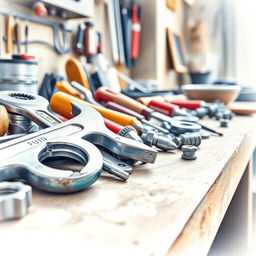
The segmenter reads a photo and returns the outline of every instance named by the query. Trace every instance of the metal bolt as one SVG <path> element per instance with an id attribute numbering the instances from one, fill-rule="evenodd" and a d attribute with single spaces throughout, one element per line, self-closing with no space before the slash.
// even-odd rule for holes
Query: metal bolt
<path id="1" fill-rule="evenodd" d="M 190 145 L 199 146 L 201 144 L 202 138 L 200 134 L 200 133 L 195 132 L 195 133 L 184 134 L 178 135 L 180 136 L 173 139 L 175 140 L 173 140 L 176 144 L 178 148 L 182 147 L 184 145 Z"/>
<path id="2" fill-rule="evenodd" d="M 181 158 L 187 160 L 195 160 L 197 157 L 197 153 L 196 155 L 198 148 L 196 146 L 190 145 L 184 145 L 181 147 L 182 153 L 182 154 Z"/>
<path id="3" fill-rule="evenodd" d="M 206 131 L 200 131 L 200 134 L 202 139 L 206 139 L 210 138 L 210 133 Z"/>
<path id="4" fill-rule="evenodd" d="M 227 119 L 220 119 L 220 127 L 228 127 L 229 120 Z"/>
<path id="5" fill-rule="evenodd" d="M 151 147 L 151 146 L 155 146 L 160 149 L 163 150 L 167 151 L 168 150 L 172 150 L 177 149 L 177 146 L 173 140 L 167 137 L 163 136 L 158 136 L 155 132 L 151 131 L 150 132 L 144 133 L 141 136 L 141 138 L 145 144 Z"/>

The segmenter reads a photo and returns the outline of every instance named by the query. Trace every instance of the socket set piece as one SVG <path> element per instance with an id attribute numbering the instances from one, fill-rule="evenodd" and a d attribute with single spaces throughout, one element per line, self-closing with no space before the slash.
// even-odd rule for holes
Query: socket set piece
<path id="1" fill-rule="evenodd" d="M 0 182 L 0 221 L 4 221 L 7 220 L 20 218 L 25 215 L 28 211 L 29 206 L 31 205 L 32 195 L 32 191 L 31 186 L 23 184 L 22 182 Z"/>
<path id="2" fill-rule="evenodd" d="M 197 158 L 197 154 L 196 154 L 198 150 L 199 149 L 195 146 L 191 145 L 184 145 L 181 147 L 182 153 L 182 154 L 181 158 L 187 160 L 195 160 Z"/>
<path id="3" fill-rule="evenodd" d="M 176 144 L 178 148 L 180 148 L 184 145 L 188 145 L 199 146 L 201 144 L 202 140 L 201 134 L 199 133 L 191 133 L 189 134 L 182 134 L 177 137 L 176 136 L 173 140 Z"/>

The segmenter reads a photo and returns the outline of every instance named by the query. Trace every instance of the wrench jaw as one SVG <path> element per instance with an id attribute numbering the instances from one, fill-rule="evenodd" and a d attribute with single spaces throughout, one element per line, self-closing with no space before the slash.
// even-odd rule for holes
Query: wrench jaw
<path id="1" fill-rule="evenodd" d="M 16 178 L 21 178 L 27 180 L 28 183 L 37 188 L 44 191 L 58 193 L 68 193 L 82 190 L 93 184 L 99 177 L 101 173 L 103 161 L 101 153 L 93 144 L 81 139 L 69 138 L 71 139 L 64 138 L 60 138 L 57 140 L 50 141 L 43 145 L 35 147 L 27 151 L 25 156 L 21 153 L 8 161 L 1 163 L 0 170 L 0 181 L 4 180 L 8 180 Z M 46 158 L 55 156 L 66 156 L 77 160 L 84 164 L 83 169 L 78 172 L 75 172 L 71 170 L 62 170 L 49 167 L 42 163 Z"/>
<path id="2" fill-rule="evenodd" d="M 126 138 L 117 135 L 106 128 L 104 121 L 100 113 L 94 109 L 90 107 L 85 106 L 79 103 L 72 103 L 72 114 L 77 116 L 71 120 L 77 121 L 82 119 L 85 129 L 81 131 L 83 138 L 89 141 L 94 144 L 101 146 L 116 154 L 136 160 L 148 163 L 154 163 L 156 159 L 157 154 L 156 150 L 139 142 Z"/>

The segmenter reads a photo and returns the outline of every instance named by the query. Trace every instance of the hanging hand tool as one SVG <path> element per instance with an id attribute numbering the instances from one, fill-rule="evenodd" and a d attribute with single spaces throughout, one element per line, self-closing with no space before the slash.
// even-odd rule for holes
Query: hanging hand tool
<path id="1" fill-rule="evenodd" d="M 25 52 L 27 55 L 28 51 L 28 45 L 29 31 L 29 22 L 30 21 L 26 20 L 25 27 L 24 36 L 25 34 Z"/>
<path id="2" fill-rule="evenodd" d="M 6 53 L 13 53 L 13 31 L 14 19 L 12 14 L 8 13 L 7 12 L 6 23 Z"/>
<path id="3" fill-rule="evenodd" d="M 21 53 L 21 28 L 19 20 L 17 20 L 14 26 L 14 40 L 16 44 L 17 48 L 17 54 L 20 55 Z"/>
<path id="4" fill-rule="evenodd" d="M 7 132 L 8 128 L 8 114 L 5 108 L 5 107 L 0 105 L 0 136 L 2 136 Z"/>
<path id="5" fill-rule="evenodd" d="M 83 23 L 78 25 L 78 29 L 76 35 L 74 49 L 75 53 L 80 56 L 83 55 L 84 51 L 85 51 L 84 46 L 85 28 L 85 24 Z"/>
<path id="6" fill-rule="evenodd" d="M 66 24 L 58 23 L 49 19 L 44 18 L 44 19 L 13 10 L 12 9 L 0 8 L 0 13 L 2 13 L 12 18 L 8 18 L 9 22 L 6 23 L 8 24 L 12 24 L 13 22 L 13 16 L 17 17 L 17 18 L 34 22 L 52 27 L 53 31 L 53 38 L 55 50 L 60 54 L 65 54 L 69 52 L 70 50 L 70 43 L 69 38 L 67 32 L 73 32 L 73 29 L 67 25 Z M 7 41 L 10 37 L 10 41 L 6 44 L 10 46 L 6 49 L 8 53 L 12 53 L 12 36 L 8 36 L 11 35 L 12 31 L 7 29 Z M 63 38 L 63 40 L 60 39 L 60 32 L 62 32 Z M 45 42 L 43 42 L 44 44 L 48 44 Z M 9 26 L 7 27 L 11 27 L 13 26 Z M 42 42 L 41 40 L 40 43 L 42 43 Z"/>
<path id="7" fill-rule="evenodd" d="M 102 87 L 98 89 L 97 90 L 94 95 L 96 101 L 101 102 L 107 102 L 111 101 L 117 103 L 130 109 L 145 116 L 147 120 L 154 118 L 160 121 L 166 121 L 171 124 L 171 128 L 173 133 L 179 134 L 187 132 L 192 132 L 199 131 L 201 127 L 197 124 L 187 122 L 177 121 L 161 113 L 153 111 L 153 110 L 134 100 L 120 93 L 116 93 L 112 91 L 107 88 Z"/>
<path id="8" fill-rule="evenodd" d="M 97 53 L 97 46 L 96 33 L 94 29 L 94 24 L 91 22 L 85 22 L 85 26 L 84 41 L 84 53 L 86 57 L 87 63 L 93 63 L 94 58 Z"/>
<path id="9" fill-rule="evenodd" d="M 91 89 L 90 88 L 89 82 L 86 76 L 84 68 L 81 62 L 78 60 L 74 58 L 70 58 L 66 63 L 66 71 L 67 77 L 69 81 L 75 81 L 86 87 L 87 89 Z"/>
<path id="10" fill-rule="evenodd" d="M 133 2 L 135 1 L 131 1 L 131 6 L 132 14 L 131 12 L 132 18 L 132 28 L 131 47 L 131 56 L 133 63 L 138 59 L 139 55 L 140 38 L 141 28 L 141 5 L 137 5 Z"/>

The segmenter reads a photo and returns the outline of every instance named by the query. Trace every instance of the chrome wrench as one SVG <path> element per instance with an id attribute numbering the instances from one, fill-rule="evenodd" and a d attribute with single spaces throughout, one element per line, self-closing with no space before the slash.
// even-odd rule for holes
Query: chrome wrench
<path id="1" fill-rule="evenodd" d="M 76 117 L 64 123 L 38 131 L 4 143 L 0 144 L 0 181 L 15 179 L 25 179 L 33 186 L 45 191 L 64 193 L 72 192 L 84 189 L 95 182 L 100 175 L 103 162 L 102 156 L 99 150 L 91 143 L 83 139 L 88 133 L 88 129 L 84 126 L 84 122 L 88 122 L 95 113 L 87 107 L 77 104 L 73 105 L 74 114 L 79 113 Z M 41 163 L 45 160 L 51 157 L 59 157 L 65 156 L 76 160 L 83 164 L 83 168 L 77 172 L 70 170 L 62 170 L 49 167 Z"/>
<path id="2" fill-rule="evenodd" d="M 92 111 L 96 114 L 91 116 L 91 119 L 87 119 L 87 122 L 85 122 L 86 128 L 88 128 L 88 133 L 85 137 L 85 139 L 96 145 L 101 146 L 107 149 L 116 154 L 136 160 L 148 163 L 152 163 L 156 160 L 157 151 L 139 142 L 128 139 L 115 134 L 106 128 L 104 121 L 102 117 L 97 111 Z M 40 96 L 27 93 L 18 92 L 14 91 L 0 91 L 0 103 L 6 107 L 7 111 L 23 115 L 29 118 L 36 123 L 43 126 L 43 127 L 56 125 L 56 122 L 62 122 L 54 116 L 47 110 L 48 106 L 48 101 Z"/>

